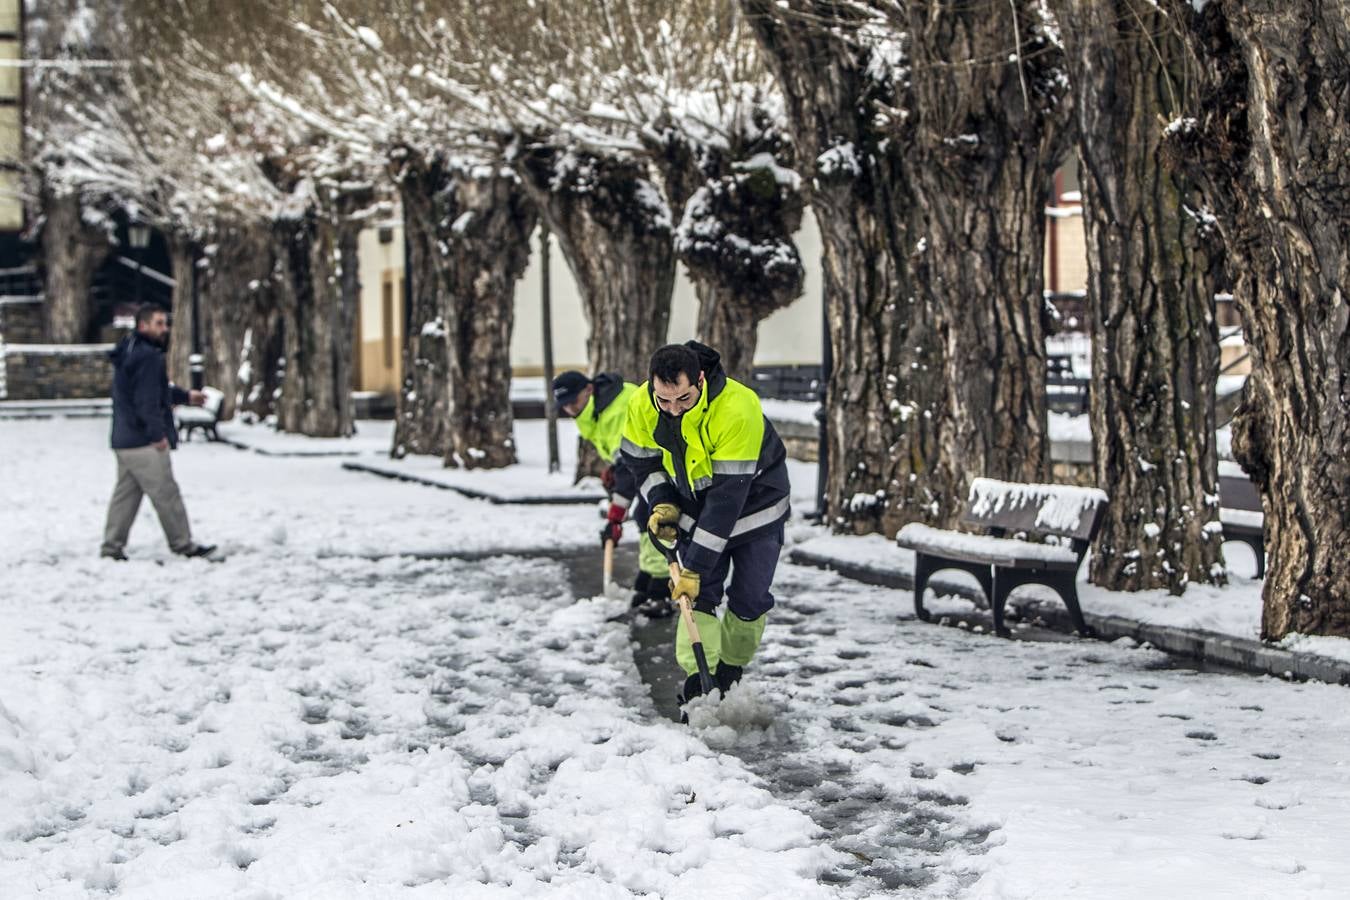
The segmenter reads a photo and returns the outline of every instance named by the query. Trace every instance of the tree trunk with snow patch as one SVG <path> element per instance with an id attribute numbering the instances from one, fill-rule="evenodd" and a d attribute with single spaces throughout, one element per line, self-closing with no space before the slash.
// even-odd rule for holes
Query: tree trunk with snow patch
<path id="1" fill-rule="evenodd" d="M 300 217 L 279 219 L 275 224 L 281 280 L 278 285 L 281 305 L 285 366 L 281 393 L 276 410 L 279 430 L 319 437 L 349 437 L 355 432 L 351 390 L 354 316 L 359 298 L 344 281 L 343 269 L 355 266 L 354 243 L 343 233 L 360 227 L 351 221 L 349 204 L 341 198 L 334 202 L 311 205 Z M 348 260 L 343 252 L 344 243 L 354 255 Z"/>
<path id="2" fill-rule="evenodd" d="M 533 145 L 514 161 L 526 190 L 557 239 L 576 282 L 590 329 L 586 345 L 591 373 L 614 371 L 633 381 L 645 381 L 652 353 L 666 342 L 675 270 L 675 258 L 670 211 L 641 161 Z M 587 442 L 580 443 L 577 477 L 597 472 L 602 463 Z"/>
<path id="3" fill-rule="evenodd" d="M 918 283 L 946 323 L 945 371 L 948 393 L 935 478 L 943 495 L 964 498 L 974 477 L 984 476 L 1019 482 L 1043 482 L 1048 479 L 1050 446 L 1045 399 L 1044 205 L 1052 175 L 1068 147 L 1069 99 L 1066 93 L 1062 54 L 1049 38 L 1034 3 L 1018 0 L 1012 4 L 955 7 L 939 2 L 908 3 L 916 123 L 907 160 L 923 214 L 924 266 L 928 276 Z"/>
<path id="4" fill-rule="evenodd" d="M 1195 185 L 1165 166 L 1162 156 L 1163 124 L 1194 104 L 1194 74 L 1187 71 L 1185 51 L 1167 17 L 1154 5 L 1127 0 L 1059 0 L 1053 5 L 1063 33 L 1075 102 L 1089 273 L 1087 296 L 1093 363 L 1091 411 L 1096 481 L 1112 493 L 1091 557 L 1090 580 L 1112 590 L 1166 589 L 1179 595 L 1190 582 L 1225 582 L 1218 515 L 1214 401 L 1219 355 L 1213 298 L 1220 249 L 1217 234 L 1203 219 Z"/>
<path id="5" fill-rule="evenodd" d="M 811 181 L 809 197 L 823 240 L 824 296 L 833 363 L 825 404 L 830 436 L 826 518 L 834 528 L 859 533 L 879 531 L 889 536 L 908 521 L 946 523 L 956 515 L 965 497 L 940 493 L 930 480 L 937 457 L 937 423 L 943 408 L 942 328 L 927 296 L 916 291 L 914 249 L 920 230 L 906 161 L 894 133 L 904 127 L 880 107 L 901 105 L 902 92 L 869 49 L 852 39 L 861 25 L 850 9 L 816 0 L 795 0 L 783 6 L 773 0 L 741 0 L 785 97 L 789 125 Z"/>
<path id="6" fill-rule="evenodd" d="M 193 251 L 194 245 L 191 239 L 177 233 L 170 233 L 168 241 L 171 274 L 175 282 L 172 299 L 172 326 L 166 362 L 168 376 L 172 382 L 180 386 L 190 385 L 189 358 L 192 352 L 193 309 L 192 304 Z"/>
<path id="7" fill-rule="evenodd" d="M 43 308 L 46 340 L 58 344 L 84 343 L 92 338 L 90 332 L 94 313 L 91 292 L 93 276 L 112 249 L 106 232 L 85 223 L 79 194 L 56 195 L 44 186 L 41 195 L 43 220 L 41 238 L 44 301 Z"/>
<path id="8" fill-rule="evenodd" d="M 443 457 L 447 467 L 498 468 L 517 462 L 510 397 L 510 344 L 514 318 L 514 290 L 529 260 L 529 241 L 537 216 L 513 173 L 494 165 L 420 156 L 410 151 L 397 167 L 412 269 L 412 322 L 407 336 L 409 365 L 400 406 L 394 453 L 433 452 Z"/>
<path id="9" fill-rule="evenodd" d="M 799 177 L 791 169 L 791 148 L 785 136 L 761 112 L 752 141 L 734 141 L 731 148 L 697 145 L 670 127 L 651 146 L 653 161 L 661 174 L 672 209 L 683 211 L 675 236 L 675 250 L 694 285 L 698 301 L 697 339 L 718 350 L 727 374 L 749 384 L 752 380 L 759 322 L 800 297 L 805 273 L 793 237 L 801 222 L 803 202 Z"/>
<path id="10" fill-rule="evenodd" d="M 198 300 L 200 337 L 205 367 L 205 383 L 224 392 L 221 417 L 227 419 L 239 415 L 254 422 L 272 414 L 275 394 L 280 385 L 279 370 L 282 348 L 277 276 L 270 226 L 264 222 L 219 220 L 202 236 L 203 249 L 198 275 Z M 190 284 L 182 289 L 186 304 L 190 306 Z"/>
<path id="11" fill-rule="evenodd" d="M 1210 2 L 1197 12 L 1191 3 L 1172 0 L 1166 8 L 1199 62 L 1199 100 L 1195 118 L 1168 130 L 1168 158 L 1201 182 L 1226 245 L 1234 294 L 1254 364 L 1234 424 L 1234 455 L 1262 489 L 1269 566 L 1264 584 L 1263 637 L 1275 640 L 1292 633 L 1350 636 L 1350 569 L 1345 564 L 1345 548 L 1350 545 L 1350 353 L 1350 309 L 1344 291 L 1350 280 L 1350 229 L 1345 210 L 1350 191 L 1350 131 L 1344 99 L 1350 94 L 1350 14 L 1344 5 L 1300 0 L 1252 0 L 1243 4 Z"/>

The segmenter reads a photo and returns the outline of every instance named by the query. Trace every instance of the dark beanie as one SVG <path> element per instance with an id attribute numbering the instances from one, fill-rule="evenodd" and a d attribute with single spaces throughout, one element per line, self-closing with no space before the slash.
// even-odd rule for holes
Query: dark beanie
<path id="1" fill-rule="evenodd" d="M 581 392 L 592 382 L 580 371 L 570 370 L 561 373 L 555 377 L 552 383 L 553 396 L 556 404 L 560 406 L 566 406 L 574 402 Z"/>

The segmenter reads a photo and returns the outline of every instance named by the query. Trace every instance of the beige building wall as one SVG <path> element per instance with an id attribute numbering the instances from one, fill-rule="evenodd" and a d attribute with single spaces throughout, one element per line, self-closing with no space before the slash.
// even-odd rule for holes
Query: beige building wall
<path id="1" fill-rule="evenodd" d="M 1086 290 L 1088 275 L 1085 230 L 1080 206 L 1061 206 L 1049 217 L 1047 230 L 1045 283 L 1048 290 L 1060 292 L 1073 292 Z M 1052 261 L 1052 248 L 1055 255 Z"/>
<path id="2" fill-rule="evenodd" d="M 401 227 L 363 229 L 358 244 L 358 261 L 361 284 L 361 302 L 357 320 L 354 355 L 356 365 L 355 382 L 358 390 L 394 394 L 398 391 L 402 376 L 402 355 L 404 317 L 403 244 Z"/>

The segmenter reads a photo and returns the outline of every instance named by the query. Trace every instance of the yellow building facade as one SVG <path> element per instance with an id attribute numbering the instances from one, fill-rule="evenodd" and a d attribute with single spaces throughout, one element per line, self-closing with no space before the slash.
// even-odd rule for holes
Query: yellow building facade
<path id="1" fill-rule="evenodd" d="M 0 0 L 0 232 L 17 232 L 24 226 L 24 206 L 22 201 L 19 169 L 22 161 L 23 135 L 24 81 L 21 65 L 23 42 L 23 25 L 22 0 Z"/>

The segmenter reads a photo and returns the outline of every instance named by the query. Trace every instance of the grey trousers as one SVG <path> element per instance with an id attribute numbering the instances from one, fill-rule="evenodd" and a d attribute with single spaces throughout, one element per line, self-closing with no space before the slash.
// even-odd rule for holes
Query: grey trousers
<path id="1" fill-rule="evenodd" d="M 124 548 L 144 495 L 149 496 L 161 523 L 169 546 L 175 552 L 186 551 L 193 544 L 186 510 L 171 468 L 170 451 L 146 447 L 114 450 L 118 464 L 116 485 L 109 505 L 102 549 L 105 554 L 121 552 Z"/>

